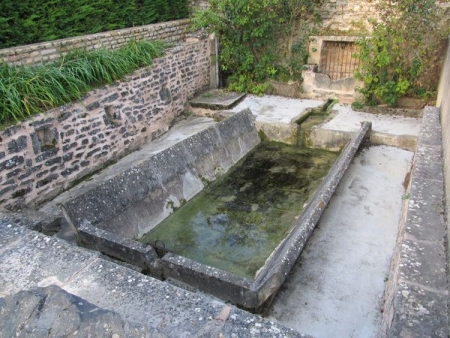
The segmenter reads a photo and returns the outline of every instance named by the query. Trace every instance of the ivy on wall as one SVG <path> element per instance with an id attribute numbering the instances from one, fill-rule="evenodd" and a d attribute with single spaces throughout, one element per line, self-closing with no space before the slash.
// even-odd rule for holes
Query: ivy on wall
<path id="1" fill-rule="evenodd" d="M 189 14 L 189 0 L 73 0 L 69 1 L 61 0 L 45 0 L 41 1 L 29 0 L 1 0 L 0 5 L 0 48 L 4 48 L 59 39 L 117 29 L 178 19 L 187 18 Z"/>

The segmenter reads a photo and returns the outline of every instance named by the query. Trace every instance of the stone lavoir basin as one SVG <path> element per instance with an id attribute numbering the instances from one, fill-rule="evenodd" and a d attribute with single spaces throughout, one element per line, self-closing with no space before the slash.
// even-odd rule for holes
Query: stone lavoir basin
<path id="1" fill-rule="evenodd" d="M 200 263 L 218 268 L 252 280 L 273 251 L 289 232 L 306 203 L 338 157 L 338 153 L 298 147 L 274 142 L 262 142 L 228 172 L 209 185 L 205 189 L 163 221 L 155 228 L 141 238 L 142 242 L 160 247 Z"/>
<path id="2" fill-rule="evenodd" d="M 153 153 L 147 150 L 108 169 L 102 179 L 80 189 L 78 194 L 61 205 L 66 219 L 76 232 L 78 243 L 140 267 L 150 275 L 163 279 L 174 279 L 251 310 L 258 311 L 273 298 L 287 277 L 355 154 L 370 131 L 372 124 L 365 122 L 340 154 L 321 150 L 302 148 L 271 142 L 260 142 L 251 111 L 247 108 L 165 149 Z"/>

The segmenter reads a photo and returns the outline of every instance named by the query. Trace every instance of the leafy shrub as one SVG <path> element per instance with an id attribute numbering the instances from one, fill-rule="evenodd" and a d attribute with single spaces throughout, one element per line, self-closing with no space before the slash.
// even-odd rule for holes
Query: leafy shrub
<path id="1" fill-rule="evenodd" d="M 364 80 L 364 87 L 360 89 L 369 104 L 377 104 L 381 102 L 391 105 L 395 105 L 398 98 L 405 95 L 415 96 L 420 95 L 429 95 L 437 90 L 437 78 L 424 80 L 426 73 L 437 61 L 435 57 L 440 46 L 444 42 L 444 38 L 449 32 L 447 26 L 441 24 L 445 21 L 444 10 L 436 5 L 435 0 L 400 0 L 393 2 L 386 0 L 382 0 L 379 5 L 381 22 L 373 22 L 374 29 L 371 38 L 362 38 L 359 43 L 361 48 L 359 55 L 361 62 L 360 66 L 355 75 L 359 79 Z"/>
<path id="2" fill-rule="evenodd" d="M 187 18 L 189 14 L 189 0 L 73 0 L 69 1 L 59 0 L 45 0 L 41 1 L 29 0 L 14 1 L 10 0 L 1 0 L 0 5 L 0 48 L 3 48 L 58 39 L 147 24 L 183 18 Z"/>
<path id="3" fill-rule="evenodd" d="M 115 51 L 105 50 L 88 51 L 84 50 L 75 50 L 65 56 L 61 57 L 60 61 L 53 64 L 32 66 L 12 66 L 4 63 L 0 65 L 0 123 L 11 121 L 19 121 L 30 115 L 42 112 L 51 108 L 66 104 L 72 100 L 81 98 L 85 93 L 94 87 L 110 83 L 131 73 L 138 68 L 150 65 L 153 59 L 162 55 L 164 50 L 164 43 L 158 42 L 131 41 L 127 46 Z"/>
<path id="4" fill-rule="evenodd" d="M 219 59 L 223 74 L 227 76 L 228 86 L 230 90 L 260 94 L 264 93 L 269 86 L 267 80 L 274 77 L 282 67 L 283 59 L 287 57 L 292 63 L 288 63 L 289 71 L 292 75 L 300 69 L 303 63 L 298 67 L 293 62 L 302 62 L 305 57 L 306 44 L 295 41 L 294 36 L 297 32 L 294 23 L 305 18 L 306 13 L 310 13 L 318 7 L 321 1 L 304 0 L 209 0 L 209 9 L 195 13 L 193 21 L 194 28 L 205 28 L 219 35 L 220 43 Z"/>

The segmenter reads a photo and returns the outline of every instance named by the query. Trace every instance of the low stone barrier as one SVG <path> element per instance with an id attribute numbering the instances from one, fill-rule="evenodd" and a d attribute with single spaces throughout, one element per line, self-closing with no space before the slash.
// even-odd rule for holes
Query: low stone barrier
<path id="1" fill-rule="evenodd" d="M 409 192 L 406 196 L 405 208 L 400 225 L 398 240 L 391 265 L 391 270 L 387 283 L 384 302 L 382 311 L 383 315 L 380 336 L 385 337 L 447 337 L 449 328 L 447 303 L 448 299 L 447 261 L 446 253 L 447 227 L 444 217 L 444 197 L 443 153 L 439 108 L 433 107 L 425 107 L 411 179 Z"/>

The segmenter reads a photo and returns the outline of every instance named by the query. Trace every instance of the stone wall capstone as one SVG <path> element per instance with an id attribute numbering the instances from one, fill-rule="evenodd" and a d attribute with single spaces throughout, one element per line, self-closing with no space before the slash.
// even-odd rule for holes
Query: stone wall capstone
<path id="1" fill-rule="evenodd" d="M 58 59 L 69 51 L 78 48 L 86 48 L 90 50 L 103 48 L 108 49 L 116 49 L 124 45 L 131 40 L 162 40 L 175 43 L 183 41 L 185 39 L 190 22 L 189 19 L 178 20 L 135 27 L 69 38 L 40 43 L 2 49 L 0 49 L 0 60 L 10 64 L 17 65 L 25 64 L 28 65 L 52 62 Z"/>
<path id="2" fill-rule="evenodd" d="M 152 66 L 138 70 L 124 80 L 89 92 L 84 98 L 74 103 L 34 116 L 27 120 L 0 131 L 0 207 L 19 209 L 24 206 L 34 207 L 56 195 L 83 177 L 103 167 L 106 163 L 116 160 L 136 149 L 144 143 L 163 133 L 177 116 L 184 111 L 187 101 L 197 93 L 209 87 L 210 78 L 210 43 L 207 39 L 189 43 L 183 43 L 169 50 L 164 57 L 155 59 Z"/>

